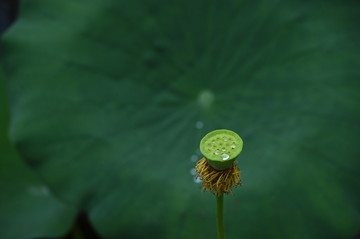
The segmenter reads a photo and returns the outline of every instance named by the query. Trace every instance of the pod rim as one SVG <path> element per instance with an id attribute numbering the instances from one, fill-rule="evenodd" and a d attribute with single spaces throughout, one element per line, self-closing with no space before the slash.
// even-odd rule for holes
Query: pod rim
<path id="1" fill-rule="evenodd" d="M 241 153 L 243 146 L 243 141 L 239 135 L 234 132 L 230 130 L 224 129 L 219 129 L 210 132 L 204 136 L 200 142 L 200 150 L 204 157 L 209 160 L 218 162 L 218 163 L 231 161 L 237 157 Z"/>

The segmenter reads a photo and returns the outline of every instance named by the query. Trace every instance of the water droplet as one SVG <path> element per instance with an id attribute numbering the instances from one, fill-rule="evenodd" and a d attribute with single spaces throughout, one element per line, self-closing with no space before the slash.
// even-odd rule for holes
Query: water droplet
<path id="1" fill-rule="evenodd" d="M 225 146 L 224 148 L 223 146 L 222 151 L 225 152 L 226 150 Z"/>
<path id="2" fill-rule="evenodd" d="M 192 175 L 196 175 L 197 173 L 195 168 L 192 168 L 190 171 L 191 176 Z"/>
<path id="3" fill-rule="evenodd" d="M 219 155 L 219 150 L 216 150 L 214 153 L 214 155 Z"/>
<path id="4" fill-rule="evenodd" d="M 192 162 L 196 162 L 198 160 L 198 156 L 196 155 L 192 155 L 190 158 L 190 159 Z"/>
<path id="5" fill-rule="evenodd" d="M 210 108 L 214 100 L 214 95 L 211 91 L 207 90 L 205 90 L 201 92 L 198 97 L 198 102 L 203 108 L 208 109 Z"/>
<path id="6" fill-rule="evenodd" d="M 237 146 L 233 144 L 231 147 L 233 149 L 237 148 L 235 147 Z"/>
<path id="7" fill-rule="evenodd" d="M 197 121 L 195 125 L 196 128 L 198 129 L 202 129 L 204 127 L 204 123 L 201 121 Z"/>
<path id="8" fill-rule="evenodd" d="M 220 155 L 222 156 L 222 160 L 226 160 L 229 159 L 230 156 L 229 155 L 224 153 L 225 154 Z"/>
<path id="9" fill-rule="evenodd" d="M 201 178 L 197 177 L 194 177 L 194 182 L 197 183 L 201 183 L 202 182 Z"/>

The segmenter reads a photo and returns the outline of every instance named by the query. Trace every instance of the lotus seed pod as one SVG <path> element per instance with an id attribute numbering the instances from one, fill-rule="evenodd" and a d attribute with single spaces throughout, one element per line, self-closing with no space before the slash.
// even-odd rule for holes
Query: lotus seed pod
<path id="1" fill-rule="evenodd" d="M 211 167 L 217 170 L 224 170 L 230 167 L 242 150 L 243 146 L 243 142 L 240 136 L 234 132 L 229 130 L 223 129 L 215 130 L 205 135 L 202 139 L 200 143 L 200 150 L 201 152 L 207 160 Z"/>

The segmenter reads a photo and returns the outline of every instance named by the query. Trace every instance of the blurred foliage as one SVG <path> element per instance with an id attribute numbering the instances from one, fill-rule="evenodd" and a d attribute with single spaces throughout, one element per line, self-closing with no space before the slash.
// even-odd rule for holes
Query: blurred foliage
<path id="1" fill-rule="evenodd" d="M 29 238 L 52 237 L 64 235 L 70 228 L 76 212 L 75 209 L 65 205 L 56 199 L 50 192 L 46 185 L 44 185 L 36 174 L 23 162 L 19 158 L 13 146 L 8 140 L 7 135 L 8 115 L 5 96 L 4 81 L 1 71 L 0 74 L 0 168 L 0 223 L 1 227 L 0 234 L 0 238 L 5 239 L 20 239 Z"/>
<path id="2" fill-rule="evenodd" d="M 228 238 L 353 238 L 360 230 L 359 140 L 360 104 L 360 45 L 360 6 L 358 1 L 264 1 L 91 1 L 23 1 L 20 19 L 1 41 L 4 52 L 2 62 L 5 72 L 11 117 L 9 133 L 21 156 L 44 180 L 50 189 L 62 202 L 87 213 L 96 231 L 105 238 L 215 238 L 214 197 L 202 192 L 190 172 L 199 156 L 198 145 L 202 135 L 213 129 L 228 128 L 240 134 L 244 140 L 244 149 L 239 159 L 239 166 L 242 171 L 243 186 L 225 199 L 225 219 Z M 6 213 L 10 221 L 29 220 L 28 214 Z M 52 225 L 44 224 L 32 230 L 53 231 Z M 63 217 L 57 229 L 63 231 L 67 222 Z M 1 185 L 4 191 L 14 187 L 13 182 Z M 22 172 L 14 171 L 15 176 L 22 177 Z M 3 168 L 12 167 L 5 160 Z M 5 205 L 7 198 L 1 198 L 1 205 Z M 36 216 L 38 209 L 34 206 L 32 213 Z"/>

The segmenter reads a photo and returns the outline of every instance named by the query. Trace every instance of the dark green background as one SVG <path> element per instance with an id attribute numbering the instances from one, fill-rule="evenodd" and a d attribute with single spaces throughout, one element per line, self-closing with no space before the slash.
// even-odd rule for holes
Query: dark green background
<path id="1" fill-rule="evenodd" d="M 356 1 L 179 1 L 55 1 L 23 0 L 19 19 L 1 39 L 2 56 L 1 97 L 0 238 L 9 239 L 64 237 L 76 223 L 76 214 L 85 213 L 96 232 L 104 238 L 216 238 L 214 196 L 201 192 L 200 184 L 195 182 L 191 170 L 199 156 L 198 144 L 203 135 L 214 129 L 227 128 L 239 133 L 244 141 L 244 148 L 238 160 L 244 185 L 225 198 L 226 231 L 228 238 L 350 238 L 355 238 L 360 233 L 360 149 L 360 93 L 360 3 Z"/>

